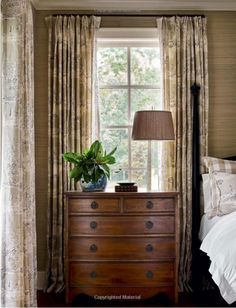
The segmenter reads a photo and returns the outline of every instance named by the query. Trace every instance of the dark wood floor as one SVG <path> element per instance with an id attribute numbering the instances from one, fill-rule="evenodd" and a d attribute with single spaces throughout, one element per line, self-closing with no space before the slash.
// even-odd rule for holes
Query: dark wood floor
<path id="1" fill-rule="evenodd" d="M 169 301 L 169 299 L 164 296 L 159 296 L 161 297 L 151 299 L 151 300 L 144 303 L 143 302 L 138 304 L 134 302 L 125 303 L 117 302 L 110 302 L 104 303 L 89 300 L 86 296 L 81 296 L 74 301 L 71 305 L 66 305 L 65 301 L 65 297 L 63 292 L 59 294 L 47 293 L 42 292 L 44 291 L 38 291 L 38 306 L 41 307 L 123 307 L 121 306 L 130 307 L 192 307 L 236 307 L 236 301 L 233 305 L 228 305 L 222 298 L 217 290 L 210 290 L 212 291 L 207 291 L 197 294 L 179 293 L 179 301 L 177 305 L 175 305 Z"/>

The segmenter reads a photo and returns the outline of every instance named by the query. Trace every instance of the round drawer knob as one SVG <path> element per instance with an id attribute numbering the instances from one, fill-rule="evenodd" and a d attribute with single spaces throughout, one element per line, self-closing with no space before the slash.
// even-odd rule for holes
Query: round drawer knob
<path id="1" fill-rule="evenodd" d="M 97 209 L 99 205 L 98 204 L 97 202 L 93 201 L 91 204 L 91 208 L 93 209 Z"/>
<path id="2" fill-rule="evenodd" d="M 97 222 L 96 221 L 92 221 L 90 224 L 90 228 L 92 229 L 96 229 L 97 227 Z"/>
<path id="3" fill-rule="evenodd" d="M 92 244 L 90 247 L 90 251 L 92 252 L 96 252 L 98 248 L 97 247 L 95 244 Z"/>
<path id="4" fill-rule="evenodd" d="M 146 276 L 148 279 L 152 279 L 153 277 L 153 272 L 152 271 L 148 271 L 146 272 Z"/>
<path id="5" fill-rule="evenodd" d="M 148 201 L 146 204 L 146 208 L 148 209 L 152 209 L 153 207 L 153 202 L 152 201 Z"/>
<path id="6" fill-rule="evenodd" d="M 146 224 L 145 224 L 147 229 L 152 229 L 153 227 L 153 222 L 149 221 L 147 221 Z"/>
<path id="7" fill-rule="evenodd" d="M 148 252 L 152 252 L 154 249 L 152 245 L 150 244 L 149 243 L 146 247 L 146 251 Z"/>
<path id="8" fill-rule="evenodd" d="M 90 273 L 90 277 L 93 278 L 93 279 L 97 277 L 97 273 L 94 271 Z"/>

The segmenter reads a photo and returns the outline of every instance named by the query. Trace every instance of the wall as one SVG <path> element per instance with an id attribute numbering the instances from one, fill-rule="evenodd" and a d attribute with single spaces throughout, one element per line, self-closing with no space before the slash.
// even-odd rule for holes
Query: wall
<path id="1" fill-rule="evenodd" d="M 205 14 L 208 18 L 209 67 L 209 93 L 210 97 L 209 116 L 209 155 L 221 157 L 236 155 L 236 140 L 235 136 L 236 128 L 236 12 L 195 12 Z M 47 96 L 47 30 L 44 18 L 51 14 L 60 13 L 55 11 L 36 11 L 35 44 L 35 107 L 36 115 L 35 119 L 36 133 L 36 189 L 37 221 L 38 247 L 38 270 L 45 270 L 46 258 L 47 204 Z M 103 17 L 102 26 L 107 27 L 155 27 L 155 19 L 151 17 L 142 17 L 142 19 L 122 17 Z M 154 12 L 158 14 L 170 12 Z M 181 12 L 172 12 L 174 15 Z"/>
<path id="2" fill-rule="evenodd" d="M 218 12 L 209 14 L 208 25 L 209 69 L 209 93 L 210 97 L 209 116 L 209 155 L 216 156 L 222 157 L 236 155 L 236 140 L 235 136 L 236 130 L 236 12 L 222 13 Z"/>

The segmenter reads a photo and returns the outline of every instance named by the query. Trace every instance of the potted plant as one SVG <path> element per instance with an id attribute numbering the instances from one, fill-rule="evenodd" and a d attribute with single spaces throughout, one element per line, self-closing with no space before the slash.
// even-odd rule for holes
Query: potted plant
<path id="1" fill-rule="evenodd" d="M 69 173 L 70 178 L 76 182 L 80 181 L 81 187 L 83 191 L 101 191 L 105 189 L 107 182 L 107 178 L 110 178 L 110 169 L 108 165 L 116 163 L 115 158 L 113 155 L 118 147 L 115 147 L 111 152 L 107 154 L 103 148 L 102 144 L 99 140 L 95 140 L 92 144 L 88 150 L 86 150 L 82 153 L 68 152 L 63 154 L 63 159 L 75 165 L 73 169 Z"/>

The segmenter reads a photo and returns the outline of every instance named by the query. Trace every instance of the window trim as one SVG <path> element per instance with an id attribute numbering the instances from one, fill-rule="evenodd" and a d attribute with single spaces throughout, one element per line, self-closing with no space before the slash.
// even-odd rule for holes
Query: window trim
<path id="1" fill-rule="evenodd" d="M 154 47 L 159 45 L 158 35 L 157 28 L 99 28 L 97 35 L 97 47 L 110 47 L 112 43 L 112 47 L 142 47 L 144 43 L 146 47 Z"/>

